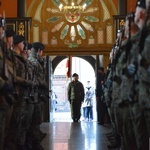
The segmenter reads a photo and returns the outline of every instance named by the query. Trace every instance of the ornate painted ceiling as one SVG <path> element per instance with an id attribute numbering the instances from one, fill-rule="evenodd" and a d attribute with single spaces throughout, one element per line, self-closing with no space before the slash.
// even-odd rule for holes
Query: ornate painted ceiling
<path id="1" fill-rule="evenodd" d="M 28 11 L 28 16 L 32 18 L 32 33 L 31 38 L 32 42 L 40 41 L 45 44 L 46 50 L 50 53 L 56 53 L 56 51 L 63 51 L 65 54 L 71 51 L 73 52 L 80 53 L 85 52 L 85 51 L 90 53 L 104 51 L 110 51 L 110 47 L 111 47 L 114 41 L 114 36 L 113 17 L 116 13 L 116 10 L 111 0 L 33 0 Z"/>

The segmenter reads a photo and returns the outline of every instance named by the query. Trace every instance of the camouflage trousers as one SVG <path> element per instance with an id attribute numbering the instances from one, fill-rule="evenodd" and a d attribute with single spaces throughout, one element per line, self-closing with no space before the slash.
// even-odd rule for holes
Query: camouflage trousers
<path id="1" fill-rule="evenodd" d="M 34 110 L 34 105 L 32 104 L 27 104 L 25 108 L 25 110 L 28 112 L 29 116 L 28 114 L 27 125 L 27 131 L 24 131 L 25 137 L 25 145 L 30 145 L 31 141 L 32 143 L 30 133 L 30 128 L 32 121 L 33 114 Z"/>
<path id="2" fill-rule="evenodd" d="M 123 142 L 123 146 L 124 150 L 136 150 L 137 148 L 135 136 L 133 128 L 132 117 L 131 119 L 130 108 L 130 104 L 128 103 L 124 103 L 121 108 L 122 110 L 122 116 L 123 120 L 122 118 L 123 122 L 122 121 L 123 125 L 122 123 L 123 127 L 122 125 Z"/>
<path id="3" fill-rule="evenodd" d="M 3 150 L 4 141 L 5 135 L 5 124 L 6 120 L 7 112 L 9 109 L 9 105 L 5 102 L 5 98 L 2 96 L 0 96 L 0 150 Z"/>
<path id="4" fill-rule="evenodd" d="M 112 129 L 115 133 L 117 132 L 116 129 L 115 114 L 114 111 L 115 109 L 113 104 L 110 105 L 112 106 L 107 108 L 108 110 L 108 115 L 109 113 L 111 123 Z"/>
<path id="5" fill-rule="evenodd" d="M 147 150 L 149 146 L 149 141 L 148 134 L 147 130 L 146 121 L 145 119 L 146 119 L 150 120 L 147 118 L 145 118 L 147 116 L 146 111 L 144 112 L 142 108 L 143 107 L 140 107 L 138 103 L 133 103 L 135 104 L 131 104 L 130 107 L 131 118 L 132 120 L 134 132 L 136 140 L 137 148 L 139 150 Z M 145 117 L 144 116 L 145 114 Z"/>
<path id="6" fill-rule="evenodd" d="M 40 131 L 39 127 L 40 129 L 41 119 L 41 104 L 39 103 L 35 103 L 34 106 L 34 111 L 33 112 L 32 119 L 29 129 L 30 136 L 33 142 L 34 141 L 40 142 Z"/>
<path id="7" fill-rule="evenodd" d="M 17 102 L 14 104 L 10 124 L 8 132 L 6 139 L 7 143 L 10 143 L 6 145 L 7 149 L 16 150 L 18 145 L 24 145 L 25 143 L 27 129 L 28 123 L 29 114 L 27 110 L 26 109 L 26 103 L 22 98 L 24 97 L 20 96 Z"/>
<path id="8" fill-rule="evenodd" d="M 122 134 L 123 128 L 122 130 L 123 124 L 123 110 L 117 105 L 119 104 L 114 104 L 114 111 L 115 123 L 117 132 L 122 136 L 123 132 Z"/>

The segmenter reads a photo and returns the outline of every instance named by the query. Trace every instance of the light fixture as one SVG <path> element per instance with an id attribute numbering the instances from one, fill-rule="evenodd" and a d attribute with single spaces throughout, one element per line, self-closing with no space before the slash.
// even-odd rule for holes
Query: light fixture
<path id="1" fill-rule="evenodd" d="M 60 4 L 59 7 L 60 11 L 67 12 L 68 11 L 72 12 L 76 11 L 80 11 L 80 12 L 85 10 L 87 5 L 85 2 L 82 6 L 80 5 L 75 5 L 74 1 L 72 0 L 70 5 L 67 5 L 63 6 L 63 4 Z"/>

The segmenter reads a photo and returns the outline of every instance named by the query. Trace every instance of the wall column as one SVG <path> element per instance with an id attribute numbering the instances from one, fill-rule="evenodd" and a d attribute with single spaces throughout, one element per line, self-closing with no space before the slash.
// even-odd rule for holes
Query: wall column
<path id="1" fill-rule="evenodd" d="M 118 15 L 126 15 L 127 13 L 127 0 L 118 0 Z"/>
<path id="2" fill-rule="evenodd" d="M 105 54 L 104 56 L 103 54 L 103 66 L 105 69 L 106 70 L 108 65 L 110 62 L 109 58 L 109 54 Z"/>
<path id="3" fill-rule="evenodd" d="M 22 18 L 20 17 L 25 17 L 25 1 L 27 0 L 18 0 L 17 13 L 17 17 Z"/>

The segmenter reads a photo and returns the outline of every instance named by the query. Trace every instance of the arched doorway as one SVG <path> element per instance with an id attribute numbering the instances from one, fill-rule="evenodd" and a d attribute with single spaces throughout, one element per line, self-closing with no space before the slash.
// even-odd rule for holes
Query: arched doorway
<path id="1" fill-rule="evenodd" d="M 65 57 L 59 61 L 55 67 L 54 66 L 52 67 L 56 69 L 53 70 L 53 80 L 52 82 L 53 92 L 54 90 L 57 96 L 57 109 L 54 110 L 53 119 L 53 121 L 70 121 L 71 117 L 70 116 L 70 108 L 69 103 L 67 99 L 67 86 L 69 81 L 67 80 L 66 79 L 66 74 L 65 76 L 66 71 L 65 68 L 67 60 Z M 94 62 L 92 66 L 88 61 L 84 59 L 86 57 L 80 58 L 82 57 L 73 57 L 72 60 L 72 73 L 76 72 L 77 73 L 79 74 L 79 80 L 84 84 L 82 85 L 86 86 L 87 81 L 91 81 L 91 86 L 93 86 L 95 90 L 95 69 L 94 71 L 95 66 Z M 94 113 L 94 121 L 96 118 L 96 112 L 95 101 L 95 97 L 94 99 L 93 111 Z M 92 60 L 94 59 L 89 59 Z M 54 65 L 53 62 L 52 64 Z M 81 111 L 82 113 L 82 108 Z M 81 119 L 82 121 L 82 116 Z M 89 56 L 88 58 L 90 58 Z M 56 62 L 56 59 L 55 60 Z"/>

